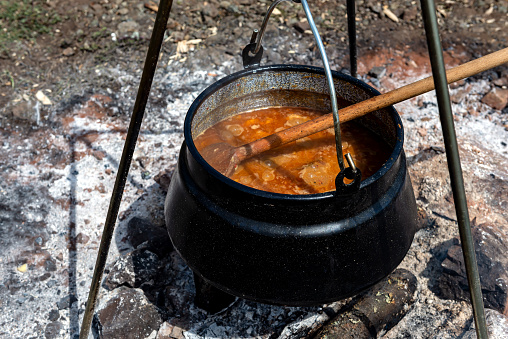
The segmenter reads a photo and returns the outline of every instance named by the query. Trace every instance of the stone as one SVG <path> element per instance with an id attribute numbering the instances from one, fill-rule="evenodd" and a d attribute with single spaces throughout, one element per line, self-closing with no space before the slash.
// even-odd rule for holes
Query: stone
<path id="1" fill-rule="evenodd" d="M 65 48 L 62 52 L 62 54 L 65 56 L 71 56 L 75 54 L 75 52 L 73 48 L 72 47 L 69 47 Z"/>
<path id="2" fill-rule="evenodd" d="M 133 36 L 134 32 L 138 32 L 140 28 L 138 23 L 134 21 L 125 21 L 120 23 L 117 27 L 117 32 L 119 37 L 128 37 Z"/>
<path id="3" fill-rule="evenodd" d="M 60 337 L 60 332 L 63 327 L 62 323 L 58 322 L 52 322 L 48 324 L 47 324 L 44 331 L 44 337 L 47 339 L 51 339 Z"/>
<path id="4" fill-rule="evenodd" d="M 461 88 L 450 95 L 450 99 L 453 103 L 457 104 L 463 102 L 465 98 L 469 95 L 470 95 L 469 89 L 463 88 Z"/>
<path id="5" fill-rule="evenodd" d="M 164 322 L 159 329 L 156 339 L 180 339 L 184 338 L 183 331 L 184 333 L 184 329 L 177 324 L 170 323 L 168 322 Z"/>
<path id="6" fill-rule="evenodd" d="M 123 287 L 114 290 L 114 294 L 110 299 L 103 302 L 99 307 L 95 315 L 93 324 L 99 338 L 117 339 L 131 339 L 146 338 L 159 329 L 162 321 L 158 308 L 149 302 L 142 290 Z"/>
<path id="7" fill-rule="evenodd" d="M 171 179 L 173 172 L 172 170 L 165 169 L 154 176 L 154 181 L 158 183 L 165 192 L 167 192 Z"/>
<path id="8" fill-rule="evenodd" d="M 508 289 L 508 259 L 506 256 L 508 249 L 508 233 L 506 229 L 492 224 L 485 223 L 477 226 L 472 226 L 472 231 L 475 248 L 476 256 L 485 306 L 496 310 L 503 313 L 507 305 Z M 438 285 L 443 297 L 450 299 L 461 300 L 469 300 L 469 291 L 462 251 L 457 239 L 448 250 L 447 255 L 441 265 L 443 269 L 443 273 L 440 277 Z"/>
<path id="9" fill-rule="evenodd" d="M 50 311 L 48 316 L 48 320 L 53 321 L 54 321 L 58 320 L 60 316 L 59 311 L 55 309 Z"/>
<path id="10" fill-rule="evenodd" d="M 57 302 L 58 311 L 59 310 L 70 308 L 71 305 L 78 300 L 75 295 L 68 295 L 60 299 L 61 300 Z"/>
<path id="11" fill-rule="evenodd" d="M 139 287 L 144 283 L 154 278 L 159 273 L 160 263 L 158 256 L 149 250 L 143 249 L 136 249 L 117 260 L 106 278 L 105 284 L 107 288 L 114 289 L 120 286 Z"/>
<path id="12" fill-rule="evenodd" d="M 86 235 L 81 232 L 77 234 L 76 239 L 76 243 L 82 244 L 86 244 L 89 241 L 90 237 Z M 106 192 L 102 192 L 100 193 L 104 193 Z"/>
<path id="13" fill-rule="evenodd" d="M 201 12 L 203 16 L 212 18 L 213 19 L 214 19 L 220 15 L 220 13 L 217 7 L 217 6 L 204 2 L 205 3 L 201 3 Z"/>
<path id="14" fill-rule="evenodd" d="M 44 263 L 45 270 L 49 272 L 53 272 L 57 270 L 57 269 L 56 265 L 54 261 L 50 259 L 46 259 Z"/>
<path id="15" fill-rule="evenodd" d="M 402 19 L 405 21 L 412 21 L 416 19 L 419 14 L 418 8 L 414 6 L 412 6 L 409 8 L 404 10 L 402 15 Z"/>
<path id="16" fill-rule="evenodd" d="M 39 114 L 37 109 L 36 109 L 31 101 L 24 101 L 22 100 L 14 105 L 11 109 L 12 114 L 14 117 L 19 119 L 37 123 L 40 119 L 40 114 Z"/>
<path id="17" fill-rule="evenodd" d="M 341 312 L 319 331 L 315 338 L 323 339 L 328 338 L 345 338 L 366 339 L 376 337 L 378 332 L 387 331 L 397 324 L 405 315 L 414 301 L 414 296 L 417 286 L 417 278 L 410 272 L 403 269 L 397 269 L 391 274 L 364 294 L 354 305 L 346 306 L 346 312 Z"/>
<path id="18" fill-rule="evenodd" d="M 481 99 L 481 102 L 489 106 L 494 109 L 498 110 L 502 110 L 503 109 L 507 106 L 508 102 L 508 90 L 497 88 L 495 87 Z"/>
<path id="19" fill-rule="evenodd" d="M 492 81 L 493 84 L 497 86 L 506 88 L 508 85 L 508 76 L 503 76 L 505 77 L 502 77 Z"/>
<path id="20" fill-rule="evenodd" d="M 386 72 L 386 68 L 381 66 L 375 66 L 377 67 L 373 67 L 368 73 L 368 75 L 377 79 L 380 79 L 385 76 Z"/>
<path id="21" fill-rule="evenodd" d="M 508 339 L 508 317 L 503 314 L 491 309 L 485 309 L 486 322 L 489 335 L 490 338 L 495 339 Z M 470 330 L 465 333 L 462 339 L 475 339 L 477 338 L 474 321 L 471 320 L 472 325 Z"/>
<path id="22" fill-rule="evenodd" d="M 156 226 L 147 220 L 136 217 L 132 217 L 127 224 L 127 239 L 134 248 L 136 248 L 142 244 L 147 249 L 161 257 L 165 256 L 173 250 L 172 244 L 166 229 L 164 227 Z"/>
<path id="23" fill-rule="evenodd" d="M 301 22 L 296 22 L 293 26 L 298 32 L 303 33 L 306 31 L 308 31 L 311 29 L 309 23 L 306 21 L 299 21 Z"/>

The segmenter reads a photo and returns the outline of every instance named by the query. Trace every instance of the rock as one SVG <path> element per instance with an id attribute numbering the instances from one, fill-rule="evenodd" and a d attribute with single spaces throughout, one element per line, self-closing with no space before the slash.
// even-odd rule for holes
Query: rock
<path id="1" fill-rule="evenodd" d="M 123 285 L 134 287 L 138 287 L 142 284 L 154 278 L 159 271 L 160 263 L 158 256 L 149 250 L 143 249 L 136 249 L 116 261 L 106 279 L 105 284 L 109 289 L 113 289 Z"/>
<path id="2" fill-rule="evenodd" d="M 159 329 L 156 339 L 180 339 L 184 338 L 183 331 L 184 333 L 184 329 L 177 324 L 173 324 L 168 322 L 164 322 Z"/>
<path id="3" fill-rule="evenodd" d="M 306 21 L 301 21 L 294 24 L 293 25 L 293 26 L 298 32 L 303 33 L 306 31 L 308 31 L 311 29 L 309 23 Z"/>
<path id="4" fill-rule="evenodd" d="M 379 332 L 383 330 L 387 331 L 394 326 L 405 316 L 414 300 L 413 298 L 417 285 L 416 277 L 409 271 L 402 269 L 398 269 L 390 275 L 372 288 L 362 296 L 360 300 L 351 307 L 347 307 L 345 312 L 342 312 L 321 329 L 315 337 L 320 339 L 331 338 L 354 338 L 356 339 L 376 337 Z"/>
<path id="5" fill-rule="evenodd" d="M 167 190 L 171 181 L 171 179 L 173 172 L 172 170 L 165 169 L 154 176 L 154 181 L 158 183 L 165 192 L 167 192 Z"/>
<path id="6" fill-rule="evenodd" d="M 58 322 L 52 322 L 47 325 L 44 331 L 44 335 L 46 339 L 51 339 L 55 338 L 60 337 L 60 332 L 63 327 L 62 323 Z"/>
<path id="7" fill-rule="evenodd" d="M 412 6 L 409 8 L 404 10 L 402 15 L 402 19 L 405 21 L 412 21 L 416 19 L 419 14 L 418 8 L 414 6 Z"/>
<path id="8" fill-rule="evenodd" d="M 58 310 L 52 310 L 49 312 L 48 319 L 48 320 L 53 321 L 55 321 L 59 319 L 60 315 Z"/>
<path id="9" fill-rule="evenodd" d="M 465 98 L 469 95 L 470 89 L 463 88 L 454 92 L 454 93 L 450 95 L 450 99 L 453 103 L 457 104 L 464 101 Z"/>
<path id="10" fill-rule="evenodd" d="M 46 259 L 44 263 L 45 270 L 49 272 L 53 272 L 57 270 L 57 269 L 56 265 L 54 261 L 50 259 Z"/>
<path id="11" fill-rule="evenodd" d="M 214 19 L 220 15 L 220 13 L 217 7 L 217 6 L 211 4 L 209 3 L 205 2 L 200 4 L 202 5 L 201 9 L 201 12 L 204 17 L 209 17 L 213 19 Z"/>
<path id="12" fill-rule="evenodd" d="M 377 14 L 381 14 L 382 10 L 382 8 L 380 4 L 373 4 L 375 5 L 370 5 L 369 8 L 371 11 Z"/>
<path id="13" fill-rule="evenodd" d="M 139 31 L 139 27 L 140 28 L 138 23 L 134 21 L 125 21 L 120 23 L 117 27 L 117 32 L 119 37 L 129 37 L 133 36 L 134 33 Z"/>
<path id="14" fill-rule="evenodd" d="M 75 52 L 73 48 L 72 47 L 69 47 L 65 48 L 62 52 L 62 54 L 65 56 L 71 56 L 75 54 Z"/>
<path id="15" fill-rule="evenodd" d="M 89 241 L 90 237 L 86 235 L 81 232 L 77 234 L 76 239 L 76 243 L 82 244 L 86 244 Z M 106 192 L 102 192 L 100 193 L 104 193 Z"/>
<path id="16" fill-rule="evenodd" d="M 36 109 L 31 101 L 21 101 L 12 106 L 11 110 L 12 114 L 14 117 L 19 119 L 37 123 L 40 119 L 40 115 L 37 109 Z"/>
<path id="17" fill-rule="evenodd" d="M 127 224 L 127 239 L 134 248 L 136 248 L 142 244 L 147 249 L 161 257 L 163 257 L 172 251 L 173 247 L 166 229 L 162 227 L 154 225 L 148 221 L 134 216 Z"/>
<path id="18" fill-rule="evenodd" d="M 508 317 L 494 310 L 490 309 L 485 309 L 486 322 L 489 335 L 490 338 L 495 339 L 508 339 Z M 475 328 L 474 321 L 471 321 L 472 325 L 470 330 L 463 335 L 462 339 L 476 339 L 477 337 Z"/>
<path id="19" fill-rule="evenodd" d="M 58 311 L 59 310 L 70 308 L 71 305 L 78 300 L 75 295 L 68 295 L 60 299 L 61 300 L 57 302 Z"/>
<path id="20" fill-rule="evenodd" d="M 153 331 L 157 331 L 162 323 L 162 319 L 156 306 L 150 303 L 144 294 L 142 290 L 124 287 L 120 287 L 112 297 L 100 305 L 94 317 L 94 326 L 97 332 L 99 338 L 117 339 L 130 339 L 145 338 L 151 335 Z"/>
<path id="21" fill-rule="evenodd" d="M 500 312 L 504 311 L 507 305 L 508 287 L 508 259 L 506 256 L 508 249 L 508 233 L 506 229 L 489 224 L 482 224 L 477 226 L 472 227 L 476 256 L 485 306 L 496 310 Z M 451 246 L 447 253 L 447 256 L 442 263 L 443 273 L 440 277 L 438 284 L 440 290 L 443 296 L 448 299 L 469 300 L 469 290 L 463 258 L 462 250 L 457 239 L 455 244 Z"/>
<path id="22" fill-rule="evenodd" d="M 497 110 L 501 110 L 505 108 L 507 106 L 508 102 L 508 90 L 502 89 L 501 89 L 494 87 L 492 90 L 481 99 L 481 102 Z"/>
<path id="23" fill-rule="evenodd" d="M 121 15 L 127 15 L 129 13 L 129 9 L 125 7 L 120 9 L 119 9 L 117 13 Z"/>
<path id="24" fill-rule="evenodd" d="M 373 67 L 368 73 L 368 75 L 377 79 L 380 79 L 385 76 L 386 72 L 386 68 L 381 66 L 376 66 L 378 67 Z"/>
<path id="25" fill-rule="evenodd" d="M 504 87 L 508 86 L 508 76 L 503 76 L 505 77 L 502 77 L 492 81 L 493 84 L 500 87 Z"/>

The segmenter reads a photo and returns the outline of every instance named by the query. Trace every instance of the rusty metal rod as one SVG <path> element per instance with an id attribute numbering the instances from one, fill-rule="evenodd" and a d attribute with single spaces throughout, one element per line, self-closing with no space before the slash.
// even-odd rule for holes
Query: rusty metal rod
<path id="1" fill-rule="evenodd" d="M 136 99 L 117 174 L 104 227 L 88 298 L 79 336 L 80 339 L 87 339 L 88 337 L 103 274 L 107 259 L 112 238 L 114 233 L 116 221 L 125 185 L 144 114 L 159 56 L 173 0 L 160 0 L 155 23 L 152 33 L 142 75 L 140 82 Z"/>
<path id="2" fill-rule="evenodd" d="M 450 177 L 461 242 L 471 297 L 473 312 L 477 335 L 478 339 L 487 339 L 488 337 L 480 280 L 476 259 L 468 211 L 462 172 L 449 95 L 442 51 L 437 22 L 435 5 L 433 0 L 421 0 L 422 11 L 435 86 L 439 110 Z"/>

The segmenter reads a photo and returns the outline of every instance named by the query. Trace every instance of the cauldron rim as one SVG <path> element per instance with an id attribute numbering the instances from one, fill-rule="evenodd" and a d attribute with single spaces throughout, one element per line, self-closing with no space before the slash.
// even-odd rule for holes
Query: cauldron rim
<path id="1" fill-rule="evenodd" d="M 282 200 L 307 201 L 325 199 L 333 197 L 335 191 L 313 194 L 284 194 L 271 192 L 260 190 L 243 185 L 223 175 L 206 162 L 197 149 L 194 144 L 191 131 L 193 118 L 198 109 L 204 101 L 216 91 L 230 83 L 242 77 L 263 72 L 278 72 L 289 71 L 304 72 L 324 75 L 324 68 L 306 65 L 288 64 L 278 64 L 276 65 L 268 65 L 244 69 L 226 76 L 218 80 L 209 86 L 195 99 L 187 112 L 184 124 L 184 136 L 185 142 L 189 151 L 197 162 L 214 177 L 225 184 L 233 188 L 258 197 L 276 200 Z M 371 185 L 384 176 L 397 160 L 403 150 L 404 132 L 401 118 L 393 106 L 385 107 L 389 112 L 394 122 L 396 142 L 392 152 L 381 168 L 368 178 L 360 183 L 360 190 L 361 190 Z M 380 95 L 381 93 L 361 80 L 340 72 L 332 71 L 332 77 L 335 79 L 343 80 L 361 88 L 373 96 Z"/>

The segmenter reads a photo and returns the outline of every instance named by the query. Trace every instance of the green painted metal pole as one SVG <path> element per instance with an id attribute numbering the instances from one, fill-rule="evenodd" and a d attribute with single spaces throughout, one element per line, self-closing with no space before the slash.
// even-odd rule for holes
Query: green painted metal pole
<path id="1" fill-rule="evenodd" d="M 433 0 L 421 0 L 423 17 L 435 86 L 446 152 L 447 160 L 459 229 L 460 238 L 464 257 L 472 304 L 477 336 L 480 339 L 487 339 L 488 337 L 480 280 L 476 259 L 465 192 L 462 172 L 449 95 L 441 43 L 438 28 L 435 5 Z"/>

